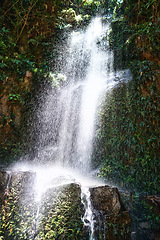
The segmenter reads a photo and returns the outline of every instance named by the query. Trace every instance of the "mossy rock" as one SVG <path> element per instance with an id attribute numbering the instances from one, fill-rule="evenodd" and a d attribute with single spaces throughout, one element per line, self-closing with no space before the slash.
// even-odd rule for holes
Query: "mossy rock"
<path id="1" fill-rule="evenodd" d="M 37 239 L 88 239 L 89 236 L 84 225 L 83 226 L 82 218 L 84 214 L 84 210 L 83 205 L 81 202 L 81 188 L 79 184 L 72 183 L 58 187 L 49 189 L 44 195 L 42 199 L 42 204 L 41 208 L 42 218 L 40 222 L 40 229 L 36 238 Z"/>

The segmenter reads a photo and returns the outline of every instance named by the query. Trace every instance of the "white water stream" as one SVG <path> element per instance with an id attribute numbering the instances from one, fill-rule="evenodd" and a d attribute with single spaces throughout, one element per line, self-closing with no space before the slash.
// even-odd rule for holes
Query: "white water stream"
<path id="1" fill-rule="evenodd" d="M 115 79 L 115 74 L 113 70 L 113 53 L 108 49 L 107 41 L 100 41 L 104 36 L 106 37 L 110 29 L 108 24 L 102 24 L 101 18 L 95 18 L 90 24 L 85 31 L 73 31 L 68 40 L 67 50 L 63 53 L 58 57 L 64 61 L 59 63 L 62 65 L 61 70 L 67 82 L 62 88 L 57 89 L 55 95 L 55 89 L 49 92 L 44 105 L 39 111 L 39 125 L 41 126 L 39 130 L 39 136 L 37 140 L 37 154 L 33 163 L 23 165 L 20 170 L 31 170 L 37 172 L 36 188 L 37 194 L 37 201 L 40 202 L 41 196 L 46 190 L 52 186 L 58 186 L 65 183 L 80 182 L 82 189 L 82 197 L 86 210 L 83 220 L 85 225 L 90 227 L 90 239 L 94 239 L 93 235 L 94 229 L 94 222 L 92 214 L 92 209 L 88 187 L 99 183 L 90 179 L 92 164 L 91 160 L 94 135 L 96 128 L 96 123 L 97 119 L 96 115 L 98 104 L 106 90 L 110 89 L 116 84 Z"/>
<path id="2" fill-rule="evenodd" d="M 55 88 L 49 92 L 44 105 L 39 111 L 38 118 L 38 123 L 40 127 L 37 142 L 37 155 L 35 158 L 35 162 L 56 164 L 66 168 L 77 169 L 79 173 L 90 173 L 92 166 L 91 159 L 93 142 L 96 122 L 97 120 L 96 113 L 98 104 L 103 96 L 104 92 L 115 85 L 113 67 L 113 53 L 105 48 L 107 48 L 107 41 L 100 41 L 104 36 L 106 37 L 110 29 L 108 24 L 102 24 L 101 19 L 96 17 L 90 24 L 85 31 L 73 31 L 68 39 L 67 48 L 65 45 L 65 51 L 59 54 L 59 63 L 56 65 L 61 65 L 59 71 L 58 76 L 63 76 L 67 83 L 62 87 L 57 89 L 55 95 Z M 51 73 L 51 77 L 55 78 L 55 75 Z"/>

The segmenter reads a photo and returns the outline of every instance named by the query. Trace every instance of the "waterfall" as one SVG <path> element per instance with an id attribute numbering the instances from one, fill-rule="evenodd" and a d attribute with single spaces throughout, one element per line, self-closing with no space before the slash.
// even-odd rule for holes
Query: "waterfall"
<path id="1" fill-rule="evenodd" d="M 88 187 L 83 187 L 83 185 L 81 189 L 82 191 L 81 197 L 85 208 L 85 213 L 82 220 L 83 220 L 85 226 L 89 227 L 90 231 L 90 240 L 94 240 L 94 222 L 95 224 L 93 216 L 92 207 L 90 196 L 90 192 Z"/>
<path id="2" fill-rule="evenodd" d="M 109 24 L 102 24 L 101 19 L 96 17 L 85 30 L 73 31 L 68 39 L 67 50 L 60 54 L 58 66 L 59 75 L 63 75 L 67 82 L 60 88 L 53 88 L 49 93 L 43 106 L 40 110 L 39 117 L 39 135 L 37 143 L 37 158 L 40 163 L 44 163 L 48 162 L 65 167 L 75 169 L 82 173 L 91 171 L 91 162 L 92 148 L 94 136 L 96 119 L 96 110 L 100 99 L 106 89 L 112 87 L 115 83 L 113 73 L 113 55 L 110 50 L 106 50 L 108 47 L 106 42 L 101 43 L 101 39 L 107 36 L 107 32 L 109 32 Z M 56 75 L 52 74 L 50 75 L 54 77 Z"/>
<path id="3" fill-rule="evenodd" d="M 77 30 L 72 32 L 68 38 L 68 43 L 66 44 L 64 52 L 60 53 L 58 57 L 57 68 L 57 73 L 51 73 L 49 77 L 53 78 L 53 87 L 45 97 L 45 102 L 37 112 L 38 118 L 37 126 L 38 132 L 36 142 L 36 155 L 33 162 L 30 162 L 29 167 L 23 163 L 21 170 L 31 170 L 37 173 L 37 179 L 35 185 L 36 199 L 38 207 L 36 217 L 35 228 L 39 220 L 40 205 L 41 197 L 47 189 L 51 189 L 64 184 L 76 182 L 81 184 L 81 196 L 85 209 L 85 213 L 83 219 L 84 225 L 90 229 L 90 239 L 94 239 L 94 221 L 92 211 L 92 206 L 90 198 L 89 186 L 95 185 L 95 181 L 90 179 L 90 174 L 92 170 L 92 164 L 91 160 L 94 135 L 96 129 L 97 111 L 98 105 L 106 91 L 112 88 L 115 84 L 115 74 L 113 70 L 113 53 L 109 49 L 108 43 L 106 39 L 110 30 L 109 24 L 103 24 L 100 18 L 95 18 L 85 30 Z M 62 86 L 56 88 L 56 78 L 62 79 Z"/>

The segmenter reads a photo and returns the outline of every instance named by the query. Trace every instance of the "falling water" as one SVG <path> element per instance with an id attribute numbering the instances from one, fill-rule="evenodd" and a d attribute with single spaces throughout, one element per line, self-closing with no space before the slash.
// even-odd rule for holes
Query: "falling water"
<path id="1" fill-rule="evenodd" d="M 108 47 L 100 42 L 109 30 L 109 24 L 103 25 L 100 18 L 95 18 L 85 31 L 73 31 L 68 40 L 68 49 L 64 52 L 65 58 L 60 55 L 59 58 L 64 60 L 61 63 L 61 76 L 63 75 L 66 82 L 63 87 L 56 89 L 56 95 L 55 92 L 55 87 L 50 91 L 46 99 L 46 101 L 39 114 L 39 124 L 41 127 L 39 135 L 36 160 L 43 163 L 48 161 L 61 166 L 77 169 L 82 173 L 86 172 L 89 173 L 91 169 L 91 162 L 92 146 L 95 128 L 96 118 L 96 111 L 100 98 L 106 89 L 111 87 L 115 84 L 113 74 L 113 55 L 111 51 L 103 50 Z M 54 77 L 56 75 L 52 74 L 50 75 Z"/>
<path id="2" fill-rule="evenodd" d="M 56 75 L 52 73 L 50 75 L 55 82 L 55 76 L 61 78 L 64 82 L 61 87 L 53 87 L 46 97 L 44 105 L 38 111 L 38 118 L 39 132 L 36 147 L 37 153 L 34 160 L 37 169 L 30 167 L 37 172 L 37 180 L 36 184 L 37 198 L 39 202 L 43 192 L 49 187 L 71 182 L 80 182 L 82 187 L 82 197 L 86 211 L 83 220 L 85 225 L 89 226 L 91 234 L 89 239 L 93 239 L 94 225 L 90 195 L 88 186 L 91 184 L 88 179 L 80 176 L 89 176 L 92 169 L 91 160 L 92 152 L 92 148 L 97 119 L 96 114 L 98 104 L 106 90 L 112 88 L 115 84 L 115 75 L 113 69 L 113 54 L 109 49 L 107 41 L 101 40 L 106 37 L 110 30 L 109 24 L 103 24 L 100 18 L 95 18 L 86 29 L 85 31 L 73 31 L 68 39 L 68 43 L 65 51 L 59 55 L 60 64 L 57 62 L 57 68 L 59 72 Z M 38 164 L 43 166 L 38 168 Z M 39 215 L 39 207 L 37 212 Z M 47 164 L 45 169 L 44 164 Z"/>
<path id="3" fill-rule="evenodd" d="M 81 189 L 82 191 L 81 197 L 85 208 L 85 213 L 82 220 L 83 220 L 85 226 L 89 227 L 90 231 L 90 240 L 94 240 L 94 219 L 93 214 L 91 201 L 90 196 L 90 192 L 88 187 L 84 186 L 83 185 Z"/>

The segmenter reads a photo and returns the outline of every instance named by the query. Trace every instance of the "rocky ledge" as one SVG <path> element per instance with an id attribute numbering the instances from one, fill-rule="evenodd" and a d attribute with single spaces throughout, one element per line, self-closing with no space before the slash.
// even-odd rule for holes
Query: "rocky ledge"
<path id="1" fill-rule="evenodd" d="M 85 240 L 90 239 L 90 234 L 91 230 L 89 224 L 85 224 L 82 220 L 86 210 L 82 201 L 81 185 L 77 183 L 71 183 L 54 187 L 54 186 L 48 187 L 41 195 L 38 200 L 35 187 L 36 173 L 32 172 L 16 172 L 1 170 L 0 175 L 0 239 L 39 239 L 43 240 L 48 239 L 76 239 Z M 117 188 L 108 186 L 95 186 L 88 189 L 90 193 L 90 199 L 94 225 L 93 230 L 93 239 L 98 240 L 105 239 L 114 240 L 114 239 L 118 240 L 130 239 L 130 228 L 131 222 L 129 214 L 125 209 L 119 195 Z"/>

